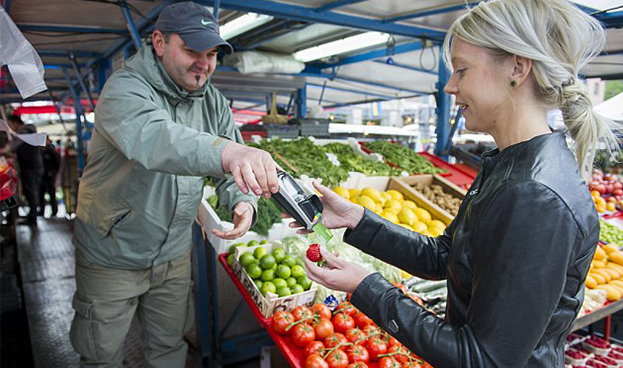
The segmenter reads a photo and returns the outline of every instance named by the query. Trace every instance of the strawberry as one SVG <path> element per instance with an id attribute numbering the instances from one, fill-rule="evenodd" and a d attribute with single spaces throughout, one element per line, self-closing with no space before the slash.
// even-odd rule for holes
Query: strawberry
<path id="1" fill-rule="evenodd" d="M 319 244 L 311 244 L 306 252 L 307 258 L 313 262 L 321 262 L 323 259 L 321 253 Z"/>

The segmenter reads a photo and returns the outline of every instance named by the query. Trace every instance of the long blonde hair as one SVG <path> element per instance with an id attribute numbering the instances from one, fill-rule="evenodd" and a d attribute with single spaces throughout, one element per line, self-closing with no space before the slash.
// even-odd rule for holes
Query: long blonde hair
<path id="1" fill-rule="evenodd" d="M 578 76 L 579 70 L 601 52 L 605 43 L 604 31 L 597 20 L 564 0 L 493 0 L 480 3 L 454 22 L 448 32 L 444 42 L 444 63 L 451 70 L 450 49 L 453 37 L 457 37 L 469 43 L 486 48 L 494 55 L 501 57 L 516 55 L 533 59 L 532 74 L 540 100 L 549 107 L 558 108 L 562 111 L 564 122 L 574 142 L 576 156 L 581 173 L 586 178 L 590 176 L 596 147 L 600 140 L 605 141 L 608 147 L 616 148 L 616 138 L 612 130 L 612 123 L 604 120 L 593 111 L 593 107 L 584 85 Z"/>

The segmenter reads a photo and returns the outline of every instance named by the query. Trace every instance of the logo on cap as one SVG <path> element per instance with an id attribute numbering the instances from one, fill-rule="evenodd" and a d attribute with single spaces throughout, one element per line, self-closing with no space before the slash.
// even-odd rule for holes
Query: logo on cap
<path id="1" fill-rule="evenodd" d="M 213 22 L 210 21 L 206 19 L 201 19 L 201 24 L 205 26 L 207 26 L 213 23 Z"/>

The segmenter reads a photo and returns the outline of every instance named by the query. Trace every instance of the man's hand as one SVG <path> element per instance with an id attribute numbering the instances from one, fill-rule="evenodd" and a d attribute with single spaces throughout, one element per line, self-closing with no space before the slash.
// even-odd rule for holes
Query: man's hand
<path id="1" fill-rule="evenodd" d="M 332 254 L 323 246 L 319 247 L 323 258 L 326 262 L 326 267 L 319 267 L 305 256 L 306 271 L 310 279 L 332 290 L 337 290 L 344 291 L 348 293 L 353 293 L 359 284 L 371 273 L 359 265 L 342 260 Z"/>
<path id="2" fill-rule="evenodd" d="M 248 194 L 249 189 L 259 196 L 263 194 L 265 198 L 270 198 L 271 194 L 277 193 L 279 189 L 277 175 L 276 171 L 278 166 L 269 153 L 262 150 L 250 147 L 233 142 L 228 142 L 222 154 L 222 166 L 224 171 L 232 174 L 237 185 L 243 193 Z"/>
<path id="3" fill-rule="evenodd" d="M 248 202 L 238 202 L 234 208 L 233 213 L 233 217 L 234 227 L 232 230 L 225 232 L 216 229 L 212 230 L 213 234 L 221 238 L 230 240 L 235 239 L 245 234 L 249 229 L 252 223 L 254 212 L 254 207 Z"/>

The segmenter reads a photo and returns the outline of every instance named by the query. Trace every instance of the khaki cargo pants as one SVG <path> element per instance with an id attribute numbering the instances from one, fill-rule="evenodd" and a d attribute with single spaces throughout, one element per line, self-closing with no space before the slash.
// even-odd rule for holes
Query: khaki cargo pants
<path id="1" fill-rule="evenodd" d="M 191 328 L 194 320 L 194 308 L 192 300 L 191 261 L 190 253 L 176 259 L 146 270 L 126 270 L 112 269 L 89 262 L 80 251 L 76 250 L 76 279 L 77 289 L 72 302 L 75 313 L 70 332 L 70 339 L 74 348 L 80 356 L 80 367 L 122 367 L 122 346 L 136 311 L 142 326 L 148 368 L 184 368 L 188 347 L 183 338 L 184 334 Z"/>

